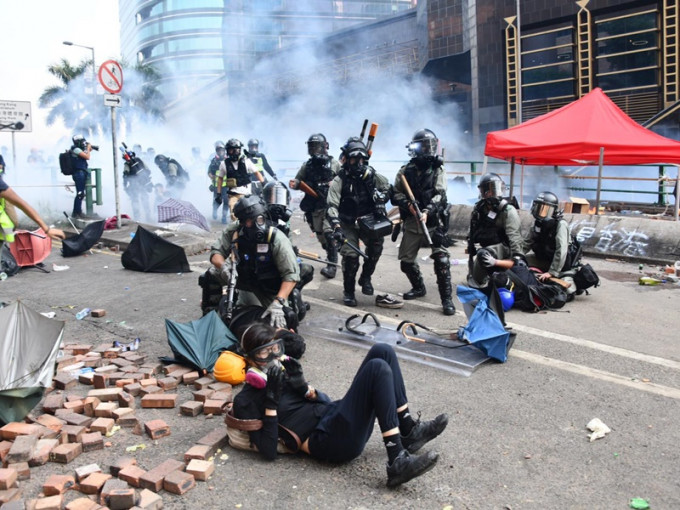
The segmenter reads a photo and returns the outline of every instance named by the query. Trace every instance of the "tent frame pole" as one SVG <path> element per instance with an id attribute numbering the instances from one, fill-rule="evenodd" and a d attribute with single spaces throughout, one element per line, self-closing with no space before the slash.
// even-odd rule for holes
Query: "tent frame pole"
<path id="1" fill-rule="evenodd" d="M 599 215 L 600 204 L 601 192 L 602 179 L 604 156 L 604 147 L 600 147 L 599 161 L 598 166 L 598 176 L 596 198 L 595 211 L 595 215 Z"/>
<path id="2" fill-rule="evenodd" d="M 678 200 L 680 193 L 680 165 L 676 165 L 677 170 L 676 181 L 674 197 L 674 221 L 678 222 L 679 216 L 679 205 Z"/>
<path id="3" fill-rule="evenodd" d="M 510 174 L 509 193 L 509 197 L 513 197 L 514 181 L 515 161 L 515 157 L 511 158 Z"/>

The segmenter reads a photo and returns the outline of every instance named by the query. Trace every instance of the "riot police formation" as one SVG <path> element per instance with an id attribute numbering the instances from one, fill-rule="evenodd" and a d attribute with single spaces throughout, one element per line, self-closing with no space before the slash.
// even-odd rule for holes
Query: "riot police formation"
<path id="1" fill-rule="evenodd" d="M 226 147 L 226 159 L 221 163 L 217 173 L 217 193 L 220 197 L 217 200 L 222 200 L 222 192 L 225 187 L 228 204 L 228 208 L 231 212 L 231 220 L 236 219 L 233 209 L 237 202 L 243 197 L 251 194 L 251 175 L 256 172 L 254 165 L 247 159 L 243 153 L 243 145 L 240 140 L 234 138 L 227 140 Z M 226 223 L 225 219 L 223 214 L 223 223 Z"/>
<path id="2" fill-rule="evenodd" d="M 342 149 L 342 168 L 330 185 L 327 202 L 327 215 L 335 239 L 341 242 L 343 281 L 343 303 L 348 306 L 357 306 L 355 295 L 356 276 L 360 266 L 359 239 L 367 246 L 361 274 L 358 281 L 364 295 L 373 295 L 374 291 L 371 279 L 383 250 L 384 236 L 391 232 L 391 224 L 385 215 L 385 204 L 389 200 L 390 188 L 388 180 L 368 165 L 369 155 L 364 142 L 349 140 Z"/>
<path id="3" fill-rule="evenodd" d="M 219 208 L 222 206 L 222 223 L 226 225 L 227 221 L 228 206 L 226 202 L 226 188 L 223 188 L 222 192 L 218 194 L 217 181 L 217 173 L 221 164 L 226 159 L 226 148 L 224 142 L 218 140 L 215 142 L 214 147 L 215 152 L 209 163 L 208 170 L 208 176 L 210 179 L 209 191 L 213 194 L 212 209 L 212 217 L 216 221 Z"/>
<path id="4" fill-rule="evenodd" d="M 310 135 L 306 142 L 309 158 L 301 167 L 295 177 L 289 184 L 291 189 L 299 189 L 304 191 L 305 195 L 300 204 L 300 208 L 305 214 L 305 219 L 316 236 L 322 247 L 326 252 L 328 262 L 337 263 L 338 259 L 338 251 L 332 236 L 332 230 L 327 218 L 327 199 L 329 187 L 331 182 L 341 169 L 339 163 L 328 154 L 329 145 L 325 136 L 320 133 Z M 336 277 L 336 264 L 329 264 L 319 272 L 328 279 Z"/>
<path id="5" fill-rule="evenodd" d="M 446 178 L 442 159 L 438 154 L 438 138 L 429 128 L 416 131 L 407 147 L 411 160 L 399 169 L 395 181 L 392 202 L 399 207 L 402 224 L 403 235 L 398 254 L 401 269 L 413 287 L 402 295 L 406 301 L 427 295 L 423 279 L 417 260 L 418 251 L 423 244 L 429 244 L 444 315 L 452 315 L 456 312 L 452 299 L 452 290 L 449 253 L 446 248 L 452 244 L 447 234 L 448 230 L 449 216 L 446 189 Z"/>
<path id="6" fill-rule="evenodd" d="M 508 199 L 503 197 L 505 186 L 501 177 L 494 173 L 486 173 L 480 180 L 478 185 L 480 200 L 475 204 L 471 217 L 470 229 L 468 237 L 468 252 L 470 259 L 469 268 L 472 285 L 485 286 L 491 273 L 493 273 L 500 260 L 509 260 L 516 256 L 524 259 L 523 241 L 520 229 L 521 225 L 519 216 L 516 206 Z"/>
<path id="7" fill-rule="evenodd" d="M 148 222 L 153 220 L 149 203 L 149 198 L 150 194 L 153 190 L 153 185 L 151 181 L 151 172 L 144 162 L 137 154 L 137 152 L 128 150 L 124 147 L 122 148 L 124 161 L 123 178 L 123 187 L 130 200 L 134 219 L 138 221 L 143 220 Z"/>
<path id="8" fill-rule="evenodd" d="M 247 157 L 262 175 L 265 171 L 272 179 L 276 180 L 277 178 L 264 153 L 259 151 L 259 147 L 260 143 L 258 139 L 252 138 L 248 141 L 248 146 Z"/>
<path id="9" fill-rule="evenodd" d="M 183 190 L 186 186 L 189 180 L 189 175 L 179 162 L 173 158 L 160 154 L 155 156 L 154 161 L 166 179 L 166 185 L 169 195 L 174 198 L 180 198 Z"/>

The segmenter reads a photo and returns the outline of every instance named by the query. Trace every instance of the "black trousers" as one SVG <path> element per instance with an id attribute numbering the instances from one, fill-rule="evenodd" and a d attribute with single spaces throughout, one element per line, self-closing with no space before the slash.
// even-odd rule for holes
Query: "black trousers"
<path id="1" fill-rule="evenodd" d="M 373 430 L 376 417 L 382 432 L 398 427 L 398 419 L 396 409 L 407 403 L 406 390 L 397 357 L 392 347 L 386 344 L 377 344 L 372 347 L 360 366 L 348 391 L 342 399 L 331 404 L 332 409 L 323 417 L 309 438 L 310 455 L 315 458 L 333 462 L 345 462 L 360 456 Z"/>

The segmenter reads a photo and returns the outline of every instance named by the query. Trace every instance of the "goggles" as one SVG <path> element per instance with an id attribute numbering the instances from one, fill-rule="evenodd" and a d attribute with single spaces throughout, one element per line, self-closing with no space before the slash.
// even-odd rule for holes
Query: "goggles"
<path id="1" fill-rule="evenodd" d="M 257 363 L 268 363 L 284 355 L 284 348 L 283 339 L 275 339 L 247 353 L 248 358 Z"/>

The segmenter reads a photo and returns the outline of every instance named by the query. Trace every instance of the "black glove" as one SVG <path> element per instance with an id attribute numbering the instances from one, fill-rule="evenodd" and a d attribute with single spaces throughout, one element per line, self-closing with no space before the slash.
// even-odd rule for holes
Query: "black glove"
<path id="1" fill-rule="evenodd" d="M 222 205 L 223 201 L 221 194 L 216 194 L 214 200 L 215 203 L 219 205 Z"/>
<path id="2" fill-rule="evenodd" d="M 216 187 L 215 186 L 211 184 L 209 187 L 209 191 L 211 192 L 215 192 L 216 191 Z"/>
<path id="3" fill-rule="evenodd" d="M 336 241 L 341 243 L 345 241 L 345 236 L 343 231 L 341 227 L 337 226 L 334 230 L 332 236 L 333 234 L 333 237 Z"/>
<path id="4" fill-rule="evenodd" d="M 291 388 L 297 393 L 303 396 L 308 392 L 308 384 L 304 377 L 301 364 L 297 359 L 288 356 L 288 359 L 282 362 L 288 376 L 288 382 Z"/>
<path id="5" fill-rule="evenodd" d="M 277 409 L 283 386 L 283 372 L 281 368 L 277 366 L 271 366 L 267 373 L 267 380 L 265 398 L 265 409 Z"/>

